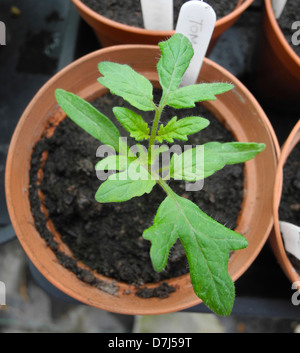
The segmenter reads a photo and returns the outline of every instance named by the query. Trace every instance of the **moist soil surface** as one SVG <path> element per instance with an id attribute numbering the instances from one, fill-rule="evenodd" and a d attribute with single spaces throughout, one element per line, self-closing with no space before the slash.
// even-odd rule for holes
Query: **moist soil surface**
<path id="1" fill-rule="evenodd" d="M 297 31 L 299 27 L 300 26 L 297 26 L 297 30 L 296 29 L 292 29 L 292 24 L 297 21 L 300 21 L 300 14 L 299 9 L 300 3 L 299 5 L 299 0 L 288 0 L 282 13 L 279 19 L 277 20 L 280 28 L 286 39 L 298 56 L 300 56 L 300 45 L 294 45 L 292 42 L 292 38 L 294 34 L 299 42 L 300 38 L 300 34 L 297 35 L 296 31 Z"/>
<path id="2" fill-rule="evenodd" d="M 142 17 L 140 0 L 117 0 L 119 1 L 111 0 L 80 0 L 85 4 L 96 12 L 103 16 L 115 21 L 121 23 L 132 26 L 137 27 L 143 28 L 143 19 Z M 238 0 L 230 0 L 226 1 L 220 0 L 206 0 L 205 2 L 211 5 L 214 9 L 216 13 L 218 19 L 223 17 L 231 12 L 236 7 Z M 179 13 L 181 6 L 187 1 L 181 0 L 174 0 L 174 24 L 176 25 L 178 18 Z"/>
<path id="3" fill-rule="evenodd" d="M 293 150 L 287 160 L 284 166 L 283 173 L 283 180 L 282 195 L 279 210 L 279 220 L 289 222 L 300 227 L 300 143 L 298 143 Z M 300 275 L 300 261 L 296 257 L 291 254 L 287 252 L 287 254 L 291 262 Z"/>
<path id="4" fill-rule="evenodd" d="M 154 217 L 159 205 L 166 196 L 157 184 L 151 193 L 120 203 L 101 204 L 95 201 L 94 196 L 102 181 L 97 178 L 94 167 L 100 158 L 96 156 L 96 150 L 101 144 L 67 118 L 59 124 L 51 138 L 41 138 L 35 147 L 32 155 L 30 197 L 32 210 L 38 231 L 57 256 L 61 264 L 75 273 L 82 280 L 114 294 L 117 290 L 114 286 L 97 280 L 91 273 L 78 267 L 75 260 L 58 251 L 56 243 L 46 226 L 46 218 L 40 208 L 39 187 L 45 196 L 45 203 L 54 226 L 77 259 L 99 273 L 139 287 L 146 283 L 151 283 L 184 274 L 189 271 L 186 257 L 179 240 L 171 250 L 169 259 L 166 269 L 160 273 L 154 272 L 149 254 L 150 242 L 142 238 L 143 231 L 152 225 Z M 205 180 L 203 189 L 199 191 L 186 191 L 184 181 L 170 181 L 170 185 L 178 194 L 191 200 L 210 216 L 231 229 L 235 228 L 243 196 L 243 164 L 239 164 L 226 167 Z M 160 122 L 165 122 L 177 114 L 178 118 L 195 115 L 202 116 L 210 120 L 210 125 L 198 134 L 191 135 L 188 144 L 194 145 L 212 141 L 226 142 L 235 140 L 232 134 L 208 111 L 201 106 L 192 109 L 183 110 L 166 109 Z M 112 106 L 128 106 L 121 98 L 109 93 L 91 102 L 118 126 L 122 136 L 128 136 L 113 115 Z M 154 296 L 165 297 L 176 289 L 164 284 L 153 291 L 139 291 L 138 295 L 147 297 Z M 45 150 L 50 152 L 43 168 L 44 176 L 40 186 L 37 185 L 37 172 L 41 166 L 41 155 Z M 147 113 L 142 116 L 150 123 L 154 117 Z M 158 97 L 161 92 L 154 92 Z M 128 140 L 131 146 L 134 141 Z"/>

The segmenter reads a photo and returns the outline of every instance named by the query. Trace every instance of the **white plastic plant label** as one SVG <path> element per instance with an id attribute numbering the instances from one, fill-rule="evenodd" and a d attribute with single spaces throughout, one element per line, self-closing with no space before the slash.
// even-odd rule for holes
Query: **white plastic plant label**
<path id="1" fill-rule="evenodd" d="M 286 4 L 287 0 L 272 0 L 272 5 L 274 13 L 276 19 L 279 19 Z"/>
<path id="2" fill-rule="evenodd" d="M 288 222 L 281 221 L 279 222 L 280 228 L 284 242 L 285 249 L 290 253 L 300 260 L 300 227 L 292 224 Z"/>
<path id="3" fill-rule="evenodd" d="M 168 31 L 173 30 L 173 0 L 141 0 L 141 6 L 144 24 L 145 29 L 151 30 L 155 30 Z"/>
<path id="4" fill-rule="evenodd" d="M 194 49 L 194 56 L 191 61 L 190 65 L 184 76 L 181 84 L 184 86 L 195 83 L 199 74 L 213 31 L 215 26 L 216 18 L 216 14 L 212 7 L 203 1 L 191 0 L 183 4 L 180 11 L 176 28 L 176 32 L 183 34 L 188 37 L 192 44 Z"/>

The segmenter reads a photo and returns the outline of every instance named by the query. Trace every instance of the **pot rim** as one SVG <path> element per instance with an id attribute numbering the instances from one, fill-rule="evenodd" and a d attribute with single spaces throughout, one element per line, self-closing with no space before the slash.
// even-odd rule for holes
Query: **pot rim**
<path id="1" fill-rule="evenodd" d="M 56 287 L 77 300 L 83 302 L 81 294 L 70 288 L 65 288 L 61 282 L 42 264 L 38 258 L 38 254 L 32 251 L 22 235 L 22 223 L 16 219 L 15 211 L 11 203 L 13 186 L 11 182 L 11 175 L 16 172 L 11 165 L 14 152 L 19 135 L 25 123 L 25 118 L 29 113 L 38 100 L 57 79 L 63 77 L 65 73 L 81 65 L 87 60 L 95 59 L 100 53 L 108 53 L 112 50 L 118 51 L 138 49 L 141 50 L 158 50 L 158 46 L 154 45 L 118 45 L 118 46 L 101 49 L 86 55 L 70 64 L 57 73 L 47 82 L 41 87 L 27 107 L 18 123 L 12 138 L 9 148 L 5 175 L 6 193 L 8 204 L 8 210 L 19 240 L 28 256 L 39 271 Z M 225 69 L 208 58 L 204 59 L 205 64 L 211 66 L 215 69 L 224 73 L 228 80 L 239 87 L 242 92 L 249 97 L 249 99 L 254 106 L 268 131 L 268 135 L 272 141 L 273 145 L 272 147 L 274 163 L 277 163 L 278 158 L 280 151 L 278 141 L 272 126 L 260 105 L 249 91 L 238 79 Z M 264 236 L 260 240 L 259 246 L 256 246 L 243 267 L 236 270 L 232 278 L 234 282 L 245 272 L 255 259 L 264 245 L 273 226 L 273 219 L 269 219 Z M 201 303 L 201 299 L 194 295 L 193 300 L 188 303 L 176 303 L 171 312 L 169 307 L 155 308 L 155 305 L 151 307 L 151 310 L 141 311 L 134 313 L 143 315 L 168 313 L 185 309 Z M 112 307 L 103 305 L 100 309 L 126 314 L 133 314 L 126 309 L 128 308 Z M 86 303 L 92 306 L 99 307 L 93 301 L 88 299 Z M 186 282 L 190 279 L 188 274 L 180 277 Z M 245 98 L 237 96 L 241 100 Z M 33 232 L 35 228 L 32 223 Z M 96 292 L 100 290 L 95 288 Z"/>
<path id="2" fill-rule="evenodd" d="M 176 30 L 168 31 L 148 30 L 148 29 L 136 27 L 124 24 L 110 19 L 96 12 L 86 5 L 80 0 L 72 0 L 75 6 L 79 8 L 82 11 L 88 14 L 92 18 L 97 21 L 102 22 L 109 26 L 114 27 L 120 30 L 151 36 L 154 35 L 158 35 L 162 37 L 168 37 L 174 34 Z M 233 11 L 221 18 L 216 21 L 216 27 L 223 26 L 227 22 L 231 21 L 238 16 L 249 7 L 255 0 L 238 0 L 237 4 Z"/>
<path id="3" fill-rule="evenodd" d="M 283 180 L 283 172 L 284 166 L 287 160 L 293 149 L 300 141 L 300 118 L 290 133 L 288 137 L 283 145 L 278 163 L 275 177 L 273 197 L 273 207 L 274 229 L 271 239 L 271 244 L 274 249 L 276 255 L 281 265 L 283 270 L 291 281 L 291 282 L 295 282 L 300 281 L 300 275 L 295 270 L 286 253 L 280 229 L 279 222 L 279 208 L 282 194 Z M 300 290 L 300 283 L 297 288 Z"/>
<path id="4" fill-rule="evenodd" d="M 300 69 L 300 58 L 295 52 L 290 45 L 284 36 L 280 27 L 275 17 L 275 16 L 272 5 L 272 0 L 265 0 L 265 10 L 272 28 L 282 46 L 286 52 L 291 58 L 299 67 Z"/>

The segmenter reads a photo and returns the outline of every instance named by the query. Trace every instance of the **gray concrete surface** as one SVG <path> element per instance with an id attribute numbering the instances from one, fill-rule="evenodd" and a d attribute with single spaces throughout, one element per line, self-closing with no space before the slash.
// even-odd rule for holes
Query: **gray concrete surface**
<path id="1" fill-rule="evenodd" d="M 257 333 L 286 333 L 300 332 L 300 320 L 276 318 L 243 316 L 231 316 L 227 318 L 221 318 L 213 314 L 184 312 L 153 316 L 130 316 L 111 313 L 81 304 L 72 304 L 55 298 L 41 288 L 40 284 L 35 282 L 29 268 L 27 258 L 17 239 L 15 239 L 0 246 L 0 277 L 6 288 L 6 306 L 0 306 L 0 333 L 131 333 Z"/>
<path id="2" fill-rule="evenodd" d="M 29 268 L 29 262 L 17 238 L 0 245 L 0 281 L 4 283 L 6 288 L 5 299 L 5 305 L 0 305 L 0 333 L 54 333 L 58 332 L 83 333 L 119 333 L 123 332 L 174 333 L 195 333 L 266 332 L 274 333 L 281 332 L 300 332 L 300 306 L 299 310 L 299 319 L 291 319 L 279 317 L 241 316 L 236 315 L 225 318 L 220 318 L 213 314 L 195 313 L 177 313 L 155 316 L 129 316 L 113 314 L 81 304 L 75 304 L 60 300 L 51 295 L 42 288 L 41 284 L 36 282 Z M 255 46 L 257 33 L 256 29 L 259 19 L 253 11 L 250 16 L 245 16 L 231 29 L 227 31 L 209 57 L 220 63 L 237 77 L 251 68 L 252 63 L 250 54 Z M 4 206 L 4 196 L 3 185 L 5 166 L 5 158 L 8 146 L 7 137 L 3 133 L 3 138 L 0 142 L 0 178 L 1 184 L 0 195 L 1 199 L 0 232 L 8 222 L 7 214 Z M 245 26 L 248 20 L 251 24 L 252 31 Z M 254 6 L 260 6 L 261 0 L 256 0 Z"/>

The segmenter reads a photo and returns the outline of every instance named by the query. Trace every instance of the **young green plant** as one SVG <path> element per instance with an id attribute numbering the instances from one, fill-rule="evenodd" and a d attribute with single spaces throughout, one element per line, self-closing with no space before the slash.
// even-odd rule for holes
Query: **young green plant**
<path id="1" fill-rule="evenodd" d="M 194 182 L 209 176 L 229 164 L 242 163 L 254 157 L 266 147 L 262 143 L 242 143 L 238 142 L 224 143 L 212 142 L 190 149 L 179 154 L 174 153 L 167 166 L 164 166 L 165 176 L 161 176 L 159 170 L 152 168 L 154 160 L 165 150 L 165 145 L 157 146 L 165 141 L 172 144 L 175 139 L 186 141 L 189 135 L 196 133 L 208 126 L 209 122 L 204 118 L 193 116 L 180 119 L 173 117 L 165 126 L 159 123 L 163 109 L 167 106 L 179 109 L 194 107 L 196 102 L 215 100 L 216 96 L 232 89 L 234 85 L 227 83 L 204 83 L 181 87 L 181 80 L 194 54 L 190 41 L 182 34 L 176 34 L 166 41 L 159 43 L 161 54 L 157 67 L 162 94 L 159 104 L 153 102 L 153 87 L 150 81 L 127 65 L 110 62 L 101 62 L 98 67 L 102 76 L 97 80 L 109 89 L 111 93 L 120 96 L 140 111 L 154 111 L 152 126 L 148 126 L 141 115 L 127 108 L 114 106 L 113 111 L 117 119 L 136 141 L 148 140 L 148 147 L 146 151 L 138 144 L 138 154 L 134 154 L 124 141 L 120 142 L 120 133 L 112 121 L 83 99 L 71 93 L 58 88 L 55 93 L 57 102 L 71 119 L 103 144 L 111 146 L 117 153 L 100 160 L 95 167 L 98 171 L 110 170 L 115 171 L 100 186 L 95 196 L 99 203 L 122 202 L 151 192 L 156 183 L 166 192 L 166 197 L 159 207 L 152 226 L 144 231 L 143 238 L 151 242 L 150 256 L 155 270 L 162 271 L 166 266 L 170 250 L 179 237 L 188 258 L 191 281 L 196 295 L 215 313 L 225 316 L 231 313 L 235 295 L 234 284 L 228 272 L 229 251 L 242 249 L 248 246 L 247 240 L 241 235 L 217 222 L 208 216 L 191 201 L 176 194 L 167 183 L 166 179 L 180 179 Z M 196 156 L 200 148 L 203 152 L 203 160 L 200 167 Z"/>

